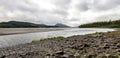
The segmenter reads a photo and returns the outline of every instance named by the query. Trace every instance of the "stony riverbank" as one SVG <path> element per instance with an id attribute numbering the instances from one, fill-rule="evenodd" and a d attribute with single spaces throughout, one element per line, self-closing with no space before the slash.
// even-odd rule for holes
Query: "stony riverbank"
<path id="1" fill-rule="evenodd" d="M 15 46 L 11 47 L 0 48 L 0 58 L 76 58 L 74 57 L 79 58 L 120 58 L 120 31 L 115 32 L 99 33 L 84 35 L 74 36 L 62 39 L 47 40 L 43 41 L 34 42 L 26 44 L 20 45 Z"/>

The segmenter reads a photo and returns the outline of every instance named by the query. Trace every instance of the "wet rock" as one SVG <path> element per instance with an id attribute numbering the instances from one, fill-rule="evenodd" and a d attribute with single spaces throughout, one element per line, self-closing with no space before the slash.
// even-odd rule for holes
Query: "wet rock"
<path id="1" fill-rule="evenodd" d="M 64 55 L 60 58 L 69 58 L 69 55 Z"/>
<path id="2" fill-rule="evenodd" d="M 120 43 L 119 44 L 118 42 L 117 47 L 120 48 Z"/>
<path id="3" fill-rule="evenodd" d="M 106 49 L 109 49 L 111 47 L 108 46 L 106 46 L 102 48 Z"/>
<path id="4" fill-rule="evenodd" d="M 60 55 L 64 55 L 64 51 L 58 51 L 54 54 Z"/>
<path id="5" fill-rule="evenodd" d="M 46 58 L 50 58 L 51 56 L 52 55 L 48 54 L 44 57 Z"/>
<path id="6" fill-rule="evenodd" d="M 107 58 L 107 56 L 103 56 L 100 58 Z"/>
<path id="7" fill-rule="evenodd" d="M 0 57 L 1 58 L 5 58 L 7 56 L 4 55 Z"/>
<path id="8" fill-rule="evenodd" d="M 103 35 L 105 34 L 103 33 L 99 34 L 91 35 L 96 38 L 97 37 L 107 37 Z"/>
<path id="9" fill-rule="evenodd" d="M 96 55 L 90 55 L 86 58 L 96 58 Z"/>
<path id="10" fill-rule="evenodd" d="M 84 44 L 83 47 L 90 47 L 90 45 L 88 44 Z"/>
<path id="11" fill-rule="evenodd" d="M 75 53 L 74 57 L 76 58 L 80 58 L 80 54 L 79 53 Z"/>
<path id="12" fill-rule="evenodd" d="M 120 58 L 118 56 L 110 55 L 109 54 L 108 58 Z"/>

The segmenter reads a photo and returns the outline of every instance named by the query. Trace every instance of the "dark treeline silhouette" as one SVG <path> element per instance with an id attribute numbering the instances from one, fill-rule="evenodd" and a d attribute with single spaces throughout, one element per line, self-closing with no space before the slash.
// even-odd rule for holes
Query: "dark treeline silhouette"
<path id="1" fill-rule="evenodd" d="M 102 22 L 97 22 L 86 24 L 80 25 L 79 28 L 98 28 L 96 27 L 103 28 L 120 28 L 120 20 L 117 20 L 115 21 Z"/>
<path id="2" fill-rule="evenodd" d="M 65 27 L 65 26 L 61 26 L 53 25 L 53 26 L 42 24 L 38 24 L 26 22 L 14 21 L 10 21 L 8 22 L 1 22 L 0 24 L 0 28 L 45 28 L 58 27 Z M 66 27 L 67 27 L 68 26 L 66 26 Z"/>

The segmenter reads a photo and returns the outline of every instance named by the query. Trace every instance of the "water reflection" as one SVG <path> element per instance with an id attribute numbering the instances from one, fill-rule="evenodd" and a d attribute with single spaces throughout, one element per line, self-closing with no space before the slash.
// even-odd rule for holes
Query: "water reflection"
<path id="1" fill-rule="evenodd" d="M 106 29 L 92 28 L 79 28 L 81 29 L 77 28 L 73 28 L 71 29 L 67 29 L 59 31 L 55 31 L 43 32 L 34 33 L 22 34 L 10 35 L 0 36 L 0 47 L 10 46 L 20 44 L 28 43 L 35 39 L 45 38 L 49 37 L 62 36 L 66 37 L 76 35 L 82 35 L 96 32 L 101 32 L 114 31 L 114 29 Z"/>

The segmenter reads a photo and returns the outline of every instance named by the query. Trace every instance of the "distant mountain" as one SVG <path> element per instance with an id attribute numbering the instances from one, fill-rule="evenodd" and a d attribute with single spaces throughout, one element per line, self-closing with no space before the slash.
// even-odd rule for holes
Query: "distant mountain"
<path id="1" fill-rule="evenodd" d="M 70 27 L 64 24 L 58 23 L 54 26 L 61 27 Z"/>
<path id="2" fill-rule="evenodd" d="M 61 24 L 57 24 L 53 26 L 42 24 L 38 24 L 27 22 L 14 21 L 10 21 L 8 22 L 1 22 L 0 24 L 0 28 L 45 28 L 58 27 L 68 27 L 68 26 Z"/>
<path id="3" fill-rule="evenodd" d="M 78 26 L 81 28 L 120 28 L 120 20 L 115 20 L 117 21 L 113 21 L 103 22 L 97 22 L 85 24 Z"/>
<path id="4" fill-rule="evenodd" d="M 42 24 L 37 24 L 26 22 L 14 21 L 11 21 L 7 22 L 1 22 L 0 24 L 0 28 L 27 28 L 31 27 L 35 28 L 36 26 L 36 28 L 41 27 L 46 27 L 46 25 Z"/>

